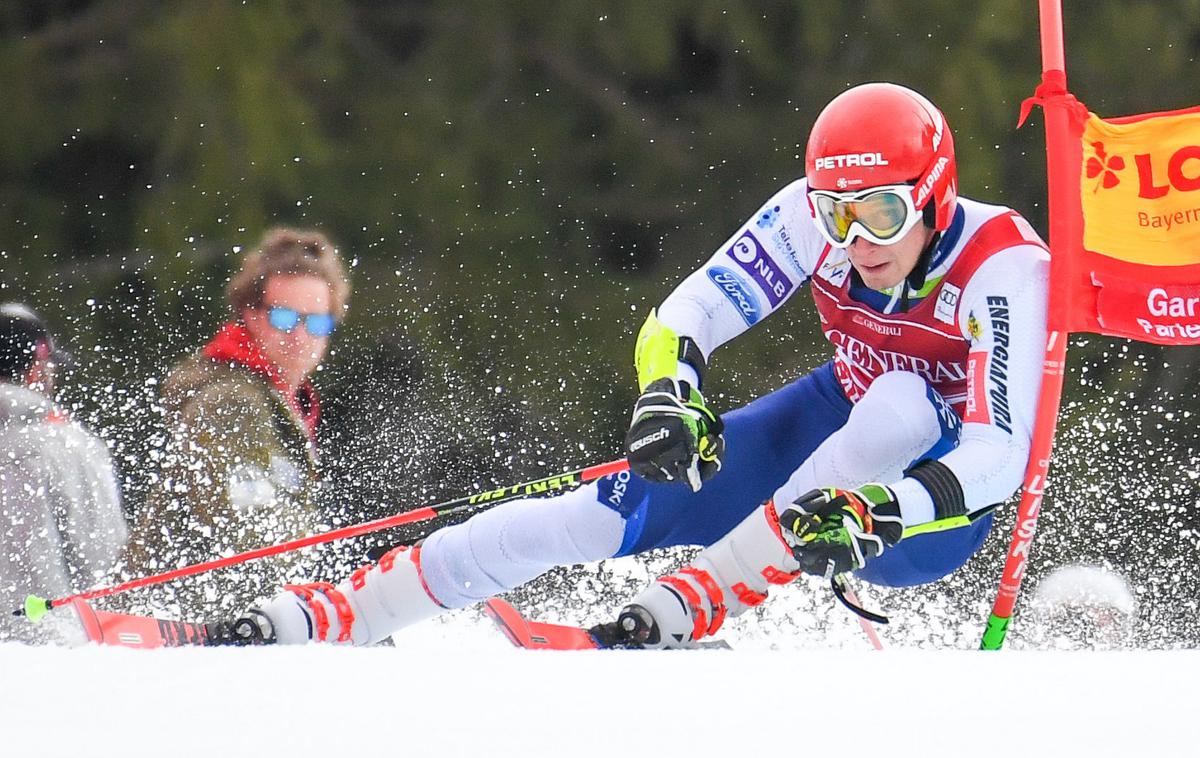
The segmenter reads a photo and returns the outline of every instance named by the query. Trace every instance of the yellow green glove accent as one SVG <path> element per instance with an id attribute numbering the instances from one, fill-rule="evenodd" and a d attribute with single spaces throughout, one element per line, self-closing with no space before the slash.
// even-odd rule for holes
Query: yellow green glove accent
<path id="1" fill-rule="evenodd" d="M 908 538 L 916 535 L 943 531 L 970 526 L 979 519 L 995 510 L 998 505 L 991 505 L 968 514 L 948 517 L 912 526 L 908 526 L 904 529 L 903 538 Z"/>
<path id="2" fill-rule="evenodd" d="M 656 309 L 652 309 L 639 332 L 635 343 L 634 364 L 637 371 L 639 391 L 644 392 L 649 384 L 658 379 L 666 377 L 674 379 L 677 373 L 677 366 L 679 359 L 679 338 L 677 334 L 658 319 Z"/>

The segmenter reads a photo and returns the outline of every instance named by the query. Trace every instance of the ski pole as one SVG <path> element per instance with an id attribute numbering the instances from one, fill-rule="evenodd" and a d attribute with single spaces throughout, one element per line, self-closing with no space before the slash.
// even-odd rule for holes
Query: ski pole
<path id="1" fill-rule="evenodd" d="M 508 487 L 478 492 L 438 504 L 375 520 L 248 551 L 235 555 L 179 568 L 158 574 L 55 599 L 46 599 L 31 595 L 27 598 L 23 608 L 14 611 L 14 615 L 24 615 L 35 621 L 52 609 L 76 600 L 95 599 L 239 564 L 307 547 L 362 535 L 393 527 L 430 520 L 474 508 L 485 509 L 503 502 L 527 496 L 544 494 L 569 488 L 627 470 L 629 463 L 623 459 L 591 466 Z"/>
<path id="2" fill-rule="evenodd" d="M 875 614 L 863 615 L 868 613 L 863 608 L 854 590 L 844 575 L 839 575 L 833 578 L 833 588 L 836 596 L 840 591 L 845 597 L 838 598 L 854 613 L 864 633 L 875 650 L 880 651 L 885 649 L 881 639 L 873 626 L 872 621 L 885 624 L 889 621 L 885 617 Z"/>

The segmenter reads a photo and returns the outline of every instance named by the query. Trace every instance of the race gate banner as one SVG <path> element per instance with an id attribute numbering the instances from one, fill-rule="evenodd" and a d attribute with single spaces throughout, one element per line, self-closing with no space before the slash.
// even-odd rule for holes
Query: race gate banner
<path id="1" fill-rule="evenodd" d="M 1081 125 L 1082 161 L 1079 192 L 1082 215 L 1082 244 L 1071 263 L 1071 330 L 1095 332 L 1161 344 L 1200 344 L 1200 106 L 1190 109 L 1104 120 L 1091 113 Z"/>

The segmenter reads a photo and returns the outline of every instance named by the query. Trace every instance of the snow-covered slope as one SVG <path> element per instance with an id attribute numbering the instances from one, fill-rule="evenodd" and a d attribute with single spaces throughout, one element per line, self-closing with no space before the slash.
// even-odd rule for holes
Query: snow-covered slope
<path id="1" fill-rule="evenodd" d="M 217 756 L 360 758 L 371 756 L 700 756 L 818 758 L 829 756 L 1142 756 L 1195 756 L 1200 651 L 1082 652 L 885 650 L 808 648 L 772 650 L 762 646 L 732 651 L 547 653 L 515 650 L 475 614 L 461 613 L 398 634 L 395 648 L 351 649 L 325 647 L 140 651 L 93 647 L 62 649 L 0 644 L 0 756 Z"/>

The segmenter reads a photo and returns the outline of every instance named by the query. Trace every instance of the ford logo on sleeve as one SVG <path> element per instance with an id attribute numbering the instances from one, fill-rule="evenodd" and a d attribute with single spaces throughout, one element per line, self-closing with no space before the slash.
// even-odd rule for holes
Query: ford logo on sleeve
<path id="1" fill-rule="evenodd" d="M 746 283 L 735 273 L 729 269 L 719 266 L 712 266 L 707 271 L 707 276 L 737 308 L 744 321 L 749 325 L 754 325 L 762 316 L 761 307 L 757 298 Z"/>

